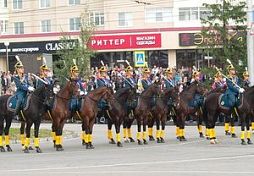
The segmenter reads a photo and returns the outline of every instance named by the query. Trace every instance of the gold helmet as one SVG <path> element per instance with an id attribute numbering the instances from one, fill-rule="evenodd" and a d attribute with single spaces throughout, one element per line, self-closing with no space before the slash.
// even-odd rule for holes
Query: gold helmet
<path id="1" fill-rule="evenodd" d="M 71 73 L 74 72 L 78 72 L 79 70 L 76 63 L 76 59 L 73 59 L 73 63 L 74 63 L 71 67 L 70 69 Z"/>
<path id="2" fill-rule="evenodd" d="M 198 70 L 194 70 L 196 71 L 193 71 L 192 76 L 193 77 L 199 76 L 200 72 Z"/>
<path id="3" fill-rule="evenodd" d="M 23 64 L 20 59 L 19 56 L 16 55 L 15 57 L 17 61 L 17 63 L 15 65 L 15 69 L 19 68 L 24 67 Z"/>
<path id="4" fill-rule="evenodd" d="M 214 78 L 217 78 L 222 76 L 221 72 L 219 70 L 214 76 Z"/>
<path id="5" fill-rule="evenodd" d="M 101 66 L 103 67 L 100 67 L 99 71 L 102 72 L 107 72 L 107 68 L 105 66 Z"/>
<path id="6" fill-rule="evenodd" d="M 129 72 L 133 71 L 133 67 L 131 67 L 130 65 L 124 70 L 127 72 L 128 72 L 131 71 Z"/>
<path id="7" fill-rule="evenodd" d="M 144 68 L 143 73 L 150 73 L 150 69 L 148 68 Z"/>
<path id="8" fill-rule="evenodd" d="M 48 66 L 46 64 L 42 64 L 44 65 L 40 66 L 40 69 L 43 70 L 49 70 Z"/>
<path id="9" fill-rule="evenodd" d="M 168 74 L 172 74 L 173 73 L 173 69 L 171 68 L 167 68 L 165 72 Z"/>
<path id="10" fill-rule="evenodd" d="M 247 67 L 245 67 L 245 71 L 243 73 L 243 77 L 249 77 L 249 73 Z"/>
<path id="11" fill-rule="evenodd" d="M 227 59 L 227 61 L 229 64 L 227 67 L 227 69 L 228 71 L 233 70 L 235 70 L 235 68 L 229 59 Z"/>

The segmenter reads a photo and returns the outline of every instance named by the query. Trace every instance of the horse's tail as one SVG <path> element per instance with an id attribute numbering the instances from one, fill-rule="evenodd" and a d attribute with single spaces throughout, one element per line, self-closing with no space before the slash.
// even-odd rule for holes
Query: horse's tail
<path id="1" fill-rule="evenodd" d="M 206 101 L 205 99 L 202 107 L 203 115 L 203 120 L 205 124 L 206 126 L 207 124 L 208 118 L 208 114 L 206 106 L 208 105 L 206 105 Z"/>

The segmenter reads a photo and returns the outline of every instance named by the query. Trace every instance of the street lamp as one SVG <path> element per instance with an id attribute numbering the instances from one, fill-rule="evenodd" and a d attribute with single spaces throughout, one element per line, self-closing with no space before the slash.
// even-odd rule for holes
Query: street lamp
<path id="1" fill-rule="evenodd" d="M 8 47 L 10 43 L 7 41 L 5 42 L 4 43 L 5 47 L 6 45 L 6 67 L 8 73 L 9 70 L 9 65 L 8 52 Z"/>

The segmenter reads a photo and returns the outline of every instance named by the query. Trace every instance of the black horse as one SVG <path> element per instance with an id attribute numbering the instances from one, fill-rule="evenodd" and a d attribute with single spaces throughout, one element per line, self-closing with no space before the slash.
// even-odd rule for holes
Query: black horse
<path id="1" fill-rule="evenodd" d="M 108 135 L 109 143 L 114 144 L 115 144 L 112 133 L 112 124 L 115 124 L 117 146 L 122 146 L 121 142 L 120 141 L 120 126 L 122 123 L 122 122 L 127 120 L 128 118 L 127 116 L 130 109 L 134 106 L 133 104 L 133 100 L 136 94 L 136 89 L 134 88 L 120 88 L 114 95 L 114 99 L 112 99 L 109 101 L 110 105 L 110 109 L 107 112 L 108 117 L 109 115 L 108 122 Z"/>
<path id="2" fill-rule="evenodd" d="M 34 123 L 34 143 L 36 150 L 36 152 L 41 153 L 41 150 L 39 146 L 39 139 L 38 137 L 41 120 L 45 112 L 45 109 L 48 105 L 48 103 L 53 96 L 53 85 L 45 85 L 37 89 L 32 93 L 28 95 L 28 99 L 26 107 L 18 113 L 19 116 L 21 120 L 22 125 L 21 132 L 21 137 L 24 136 L 24 128 L 26 124 L 26 138 L 24 143 L 24 152 L 27 153 L 29 152 L 30 138 L 30 133 L 31 127 Z M 0 135 L 2 136 L 4 130 L 5 138 L 5 143 L 7 150 L 8 151 L 12 151 L 12 150 L 9 143 L 9 129 L 11 125 L 12 120 L 15 114 L 15 112 L 11 111 L 7 108 L 8 104 L 8 99 L 12 96 L 10 95 L 5 95 L 0 97 L 0 106 L 1 110 L 0 115 Z M 5 150 L 3 146 L 0 146 L 0 149 L 3 153 Z M 4 121 L 5 120 L 6 121 L 6 125 L 4 129 Z"/>

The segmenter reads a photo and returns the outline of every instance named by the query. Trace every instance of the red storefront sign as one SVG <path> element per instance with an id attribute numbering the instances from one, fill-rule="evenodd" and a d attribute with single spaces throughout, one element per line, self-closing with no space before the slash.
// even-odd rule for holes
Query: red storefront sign
<path id="1" fill-rule="evenodd" d="M 139 34 L 135 35 L 121 35 L 101 36 L 92 36 L 90 40 L 89 47 L 94 50 L 103 50 L 122 49 L 129 49 L 156 48 L 160 48 L 161 46 L 161 34 Z"/>

